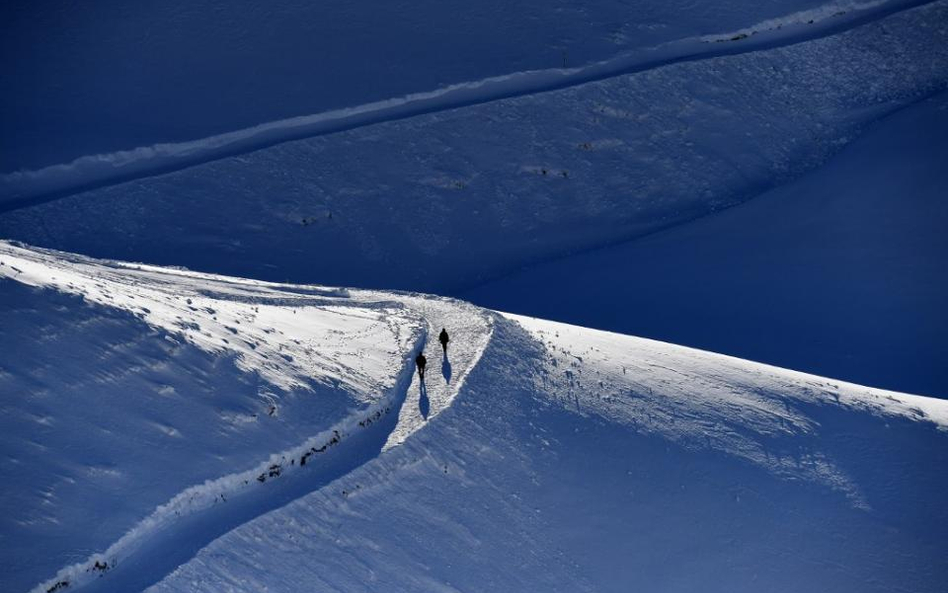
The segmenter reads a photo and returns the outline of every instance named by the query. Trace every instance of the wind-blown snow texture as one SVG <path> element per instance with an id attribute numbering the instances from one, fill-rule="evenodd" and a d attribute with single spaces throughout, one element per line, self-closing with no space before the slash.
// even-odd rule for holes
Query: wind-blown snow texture
<path id="1" fill-rule="evenodd" d="M 163 175 L 112 186 L 0 214 L 0 236 L 97 256 L 139 260 L 267 279 L 422 290 L 459 295 L 484 295 L 484 303 L 500 308 L 575 320 L 538 301 L 536 310 L 526 310 L 514 295 L 467 292 L 472 286 L 536 262 L 633 238 L 740 203 L 823 163 L 879 117 L 943 87 L 948 79 L 948 2 L 934 2 L 833 36 L 773 49 L 666 66 L 565 89 L 420 116 L 289 143 Z M 880 317 L 879 310 L 850 307 L 827 289 L 823 302 L 797 298 L 814 284 L 805 278 L 782 293 L 786 302 L 818 303 L 805 312 L 814 320 L 827 317 L 820 305 L 845 306 L 847 314 L 815 327 L 816 334 L 777 340 L 685 321 L 671 305 L 650 317 L 652 325 L 631 327 L 613 317 L 582 318 L 583 323 L 645 334 L 856 381 L 931 394 L 946 394 L 944 376 L 931 368 L 936 351 L 888 345 L 875 333 L 862 333 Z M 597 291 L 620 275 L 647 285 L 638 268 L 619 258 L 608 267 L 587 266 L 579 290 Z M 733 290 L 723 281 L 711 283 L 717 302 L 730 300 Z M 825 355 L 810 343 L 831 344 Z M 789 314 L 786 325 L 805 331 Z M 929 195 L 935 197 L 944 190 L 935 182 Z M 936 289 L 921 298 L 938 301 Z M 906 336 L 918 324 L 903 325 Z M 925 257 L 941 258 L 937 249 Z"/>
<path id="2" fill-rule="evenodd" d="M 464 293 L 465 297 L 486 306 L 689 345 L 876 386 L 948 398 L 948 314 L 948 232 L 948 94 L 943 93 L 880 121 L 824 166 L 794 182 L 772 190 L 743 205 L 637 241 L 539 265 Z M 553 292 L 556 298 L 537 299 L 535 294 Z"/>
<path id="3" fill-rule="evenodd" d="M 867 388 L 671 345 L 533 319 L 497 316 L 469 305 L 436 297 L 278 285 L 86 258 L 1 243 L 0 287 L 17 323 L 4 323 L 4 343 L 26 345 L 25 334 L 40 335 L 42 344 L 3 362 L 4 393 L 23 393 L 4 413 L 5 473 L 19 477 L 4 493 L 5 537 L 3 588 L 46 590 L 63 583 L 84 590 L 291 590 L 303 583 L 316 589 L 373 590 L 381 584 L 401 590 L 622 590 L 637 584 L 664 589 L 691 589 L 718 573 L 719 590 L 798 590 L 803 587 L 880 591 L 901 583 L 916 591 L 938 590 L 946 575 L 942 547 L 948 523 L 940 498 L 948 452 L 948 402 Z M 324 352 L 305 360 L 314 377 L 337 377 L 335 389 L 293 383 L 294 366 L 275 366 L 248 391 L 242 364 L 262 364 L 254 356 L 283 351 L 305 356 L 308 350 Z M 445 325 L 454 335 L 445 360 L 433 338 L 425 348 L 430 361 L 425 390 L 412 372 L 419 336 L 434 336 Z M 238 335 L 253 335 L 281 315 L 298 320 L 263 332 L 255 349 L 233 340 L 202 307 L 240 320 Z M 203 370 L 208 360 L 218 362 L 213 381 Z M 369 385 L 387 393 L 363 402 Z"/>
<path id="4" fill-rule="evenodd" d="M 3 474 L 17 477 L 18 487 L 3 489 L 2 507 L 11 510 L 0 519 L 5 587 L 22 589 L 76 557 L 80 550 L 103 550 L 154 509 L 191 485 L 271 464 L 267 456 L 303 443 L 348 417 L 364 415 L 392 389 L 420 332 L 419 318 L 392 299 L 359 299 L 344 291 L 231 280 L 145 266 L 90 262 L 82 258 L 41 253 L 2 243 L 0 249 L 0 299 L 2 303 L 0 382 L 4 408 L 0 421 Z M 198 503 L 184 499 L 164 512 L 177 514 Z"/>
<path id="5" fill-rule="evenodd" d="M 774 48 L 835 34 L 913 6 L 923 4 L 929 0 L 873 0 L 862 3 L 837 2 L 759 22 L 739 31 L 676 39 L 576 67 L 567 67 L 565 52 L 563 67 L 511 72 L 425 91 L 268 122 L 184 142 L 166 142 L 103 154 L 88 154 L 66 163 L 0 175 L 0 200 L 5 208 L 13 208 L 127 180 L 175 170 L 299 138 L 321 135 L 348 129 L 512 97 L 535 94 L 671 64 Z"/>
<path id="6" fill-rule="evenodd" d="M 835 36 L 777 49 L 669 66 L 558 91 L 499 101 L 285 144 L 163 175 L 87 192 L 0 216 L 0 235 L 32 243 L 96 256 L 138 260 L 266 279 L 450 292 L 537 260 L 632 237 L 738 203 L 825 161 L 869 120 L 943 86 L 948 79 L 948 52 L 931 50 L 948 46 L 947 4 L 938 1 Z"/>
<path id="7" fill-rule="evenodd" d="M 15 1 L 0 5 L 0 236 L 75 253 L 0 240 L 0 516 L 0 589 L 18 591 L 401 591 L 943 591 L 948 580 L 948 509 L 941 500 L 948 483 L 948 400 L 886 391 L 661 342 L 497 312 L 447 298 L 391 291 L 407 289 L 470 295 L 491 306 L 650 335 L 865 384 L 945 396 L 948 329 L 944 272 L 948 58 L 948 0 L 680 2 L 427 3 L 292 2 L 266 7 L 215 3 L 58 5 Z M 414 372 L 419 350 L 429 357 L 426 381 Z M 445 357 L 434 338 L 443 326 L 452 333 Z"/>
<path id="8" fill-rule="evenodd" d="M 577 66 L 673 40 L 735 30 L 806 9 L 819 14 L 850 9 L 875 2 L 801 0 L 695 3 L 682 1 L 640 2 L 566 0 L 505 2 L 501 0 L 378 3 L 335 0 L 316 3 L 295 0 L 274 5 L 245 1 L 223 3 L 212 0 L 134 5 L 114 0 L 77 4 L 35 0 L 11 0 L 0 5 L 0 125 L 6 140 L 0 147 L 0 172 L 69 162 L 78 157 L 171 142 L 191 140 L 285 118 L 358 105 L 518 71 Z"/>
<path id="9" fill-rule="evenodd" d="M 948 460 L 948 403 L 876 391 L 665 344 L 522 318 L 516 323 L 498 319 L 491 343 L 452 407 L 411 439 L 330 486 L 241 527 L 218 540 L 149 591 L 165 593 L 198 590 L 254 591 L 305 588 L 354 591 L 624 591 L 640 589 L 667 591 L 940 591 L 948 575 L 943 555 L 948 519 L 939 491 L 946 478 L 936 469 Z"/>

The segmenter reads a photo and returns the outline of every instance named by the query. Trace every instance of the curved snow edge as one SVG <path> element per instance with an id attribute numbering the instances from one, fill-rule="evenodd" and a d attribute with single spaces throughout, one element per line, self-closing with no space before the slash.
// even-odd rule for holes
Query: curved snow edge
<path id="1" fill-rule="evenodd" d="M 103 552 L 92 555 L 84 561 L 64 567 L 52 578 L 42 582 L 30 589 L 30 593 L 51 593 L 79 587 L 105 575 L 135 551 L 144 541 L 175 523 L 179 519 L 227 501 L 227 496 L 236 496 L 289 473 L 298 473 L 308 461 L 342 442 L 358 430 L 365 428 L 398 409 L 411 383 L 415 371 L 414 358 L 426 345 L 428 334 L 427 324 L 422 321 L 416 328 L 412 346 L 394 385 L 374 404 L 310 438 L 300 445 L 271 455 L 267 460 L 248 470 L 224 476 L 187 488 L 159 507 Z"/>
<path id="2" fill-rule="evenodd" d="M 70 162 L 33 170 L 12 172 L 0 175 L 0 213 L 85 191 L 153 175 L 157 175 L 287 142 L 445 110 L 560 89 L 677 63 L 744 53 L 799 43 L 833 34 L 939 0 L 845 0 L 815 9 L 778 17 L 732 33 L 707 35 L 676 40 L 622 54 L 609 59 L 574 68 L 521 71 L 350 107 L 274 121 L 201 139 L 176 143 L 163 143 L 105 154 L 82 156 Z"/>

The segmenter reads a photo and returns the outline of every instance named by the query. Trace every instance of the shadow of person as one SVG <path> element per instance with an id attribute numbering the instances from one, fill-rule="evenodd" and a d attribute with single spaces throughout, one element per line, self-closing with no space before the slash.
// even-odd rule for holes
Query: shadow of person
<path id="1" fill-rule="evenodd" d="M 443 358 L 441 370 L 442 370 L 442 374 L 445 379 L 446 383 L 450 384 L 452 373 L 452 367 L 450 362 L 446 354 Z"/>
<path id="2" fill-rule="evenodd" d="M 426 385 L 423 379 L 420 384 L 419 410 L 424 420 L 427 420 L 430 410 L 430 401 L 428 397 Z"/>

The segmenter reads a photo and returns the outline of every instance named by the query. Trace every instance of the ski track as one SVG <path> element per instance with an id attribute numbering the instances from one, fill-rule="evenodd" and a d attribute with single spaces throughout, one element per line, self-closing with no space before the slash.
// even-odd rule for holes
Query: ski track
<path id="1" fill-rule="evenodd" d="M 451 404 L 469 372 L 477 364 L 491 337 L 493 322 L 490 312 L 453 299 L 406 294 L 392 298 L 392 293 L 359 292 L 350 297 L 371 304 L 386 300 L 402 303 L 424 321 L 425 327 L 405 361 L 395 386 L 375 405 L 352 416 L 307 441 L 296 449 L 275 454 L 253 469 L 188 488 L 155 511 L 104 552 L 60 570 L 55 577 L 35 586 L 30 593 L 45 593 L 79 589 L 90 592 L 108 591 L 139 592 L 158 582 L 218 538 L 241 525 L 331 484 L 389 449 L 400 444 Z M 424 392 L 413 359 L 423 349 L 429 361 Z M 443 326 L 447 328 L 451 337 L 447 358 L 442 358 L 437 336 Z"/>
<path id="2" fill-rule="evenodd" d="M 510 98 L 542 93 L 679 63 L 777 48 L 833 35 L 938 0 L 873 0 L 862 4 L 836 4 L 775 19 L 736 32 L 678 40 L 577 68 L 524 71 L 338 110 L 281 120 L 189 142 L 160 144 L 112 153 L 81 157 L 67 164 L 55 165 L 32 171 L 18 171 L 0 176 L 0 213 L 57 199 L 80 192 L 165 173 L 295 140 L 334 133 L 370 125 Z"/>

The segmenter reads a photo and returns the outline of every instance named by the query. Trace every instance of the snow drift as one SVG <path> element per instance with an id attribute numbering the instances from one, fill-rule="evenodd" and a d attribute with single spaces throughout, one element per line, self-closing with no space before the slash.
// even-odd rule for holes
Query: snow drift
<path id="1" fill-rule="evenodd" d="M 525 318 L 500 318 L 486 352 L 450 409 L 404 443 L 323 489 L 249 523 L 220 538 L 148 591 L 164 593 L 193 590 L 290 590 L 302 583 L 314 589 L 372 591 L 381 588 L 409 591 L 804 591 L 940 591 L 948 574 L 943 554 L 948 518 L 940 497 L 946 478 L 938 469 L 948 460 L 948 405 L 944 401 L 879 391 L 657 342 Z"/>
<path id="2" fill-rule="evenodd" d="M 939 590 L 947 575 L 943 552 L 948 516 L 940 500 L 948 454 L 948 405 L 945 401 L 873 389 L 659 342 L 482 310 L 456 301 L 419 295 L 280 285 L 86 258 L 3 243 L 0 252 L 4 313 L 4 344 L 24 345 L 3 363 L 5 472 L 18 478 L 4 493 L 3 508 L 19 507 L 2 526 L 6 589 L 114 591 L 289 590 L 294 588 L 440 590 L 721 590 Z M 246 357 L 287 350 L 305 356 L 317 382 L 299 384 L 296 367 L 279 365 L 247 387 Z M 419 340 L 445 325 L 454 337 L 439 370 L 440 346 L 427 346 L 430 374 L 422 385 L 409 362 Z M 270 326 L 276 309 L 299 320 L 257 337 L 259 346 L 233 345 L 233 332 L 217 329 L 204 307 L 215 309 L 218 323 L 234 315 L 243 336 Z M 142 353 L 165 343 L 157 370 Z M 145 361 L 138 364 L 102 363 L 102 355 Z M 213 337 L 192 335 L 196 323 Z M 217 365 L 212 382 L 206 365 Z"/>
<path id="3" fill-rule="evenodd" d="M 737 207 L 638 240 L 541 264 L 462 293 L 464 297 L 484 306 L 673 342 L 865 384 L 948 398 L 948 274 L 948 232 L 948 94 L 941 93 L 879 121 L 819 169 Z M 535 295 L 555 290 L 556 299 L 538 299 Z"/>

